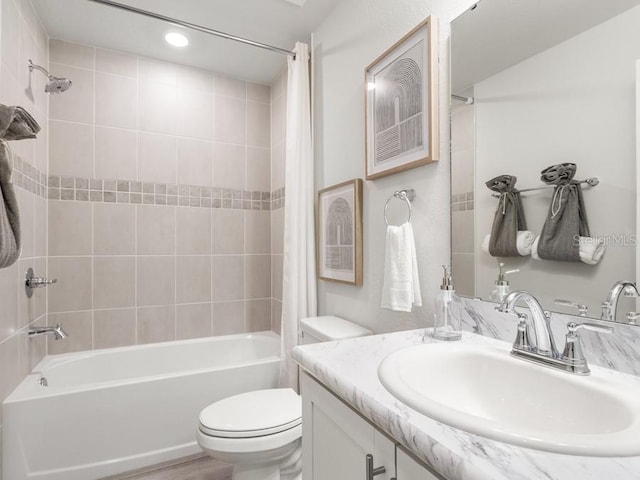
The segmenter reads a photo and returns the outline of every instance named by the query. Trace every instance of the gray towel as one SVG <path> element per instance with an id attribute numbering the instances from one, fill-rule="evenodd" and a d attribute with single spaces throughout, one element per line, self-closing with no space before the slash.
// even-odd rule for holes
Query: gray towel
<path id="1" fill-rule="evenodd" d="M 20 107 L 11 107 L 0 104 L 0 268 L 8 267 L 16 261 L 20 254 L 21 241 L 19 213 L 17 201 L 11 180 L 12 166 L 10 160 L 10 150 L 6 140 L 17 140 L 35 138 L 40 129 L 40 127 L 30 114 Z"/>
<path id="2" fill-rule="evenodd" d="M 523 230 L 527 230 L 526 221 L 520 193 L 515 187 L 517 177 L 510 175 L 501 175 L 486 182 L 486 186 L 491 190 L 500 193 L 499 203 L 495 214 L 490 237 L 489 250 L 490 254 L 495 257 L 517 257 L 521 256 L 517 248 L 517 239 L 518 231 Z"/>
<path id="3" fill-rule="evenodd" d="M 556 185 L 546 221 L 543 227 L 538 244 L 538 254 L 540 258 L 547 260 L 580 262 L 579 236 L 590 237 L 590 232 L 580 183 L 572 180 L 576 170 L 576 164 L 566 163 L 549 167 L 541 172 L 541 180 L 549 185 Z"/>

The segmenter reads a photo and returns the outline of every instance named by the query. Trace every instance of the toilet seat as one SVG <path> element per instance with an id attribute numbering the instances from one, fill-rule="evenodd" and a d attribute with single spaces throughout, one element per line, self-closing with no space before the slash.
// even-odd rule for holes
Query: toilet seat
<path id="1" fill-rule="evenodd" d="M 245 439 L 275 435 L 285 432 L 301 425 L 301 399 L 295 391 L 289 388 L 252 391 L 226 398 L 207 407 L 200 413 L 200 422 L 199 429 L 202 434 L 213 437 L 232 439 Z"/>

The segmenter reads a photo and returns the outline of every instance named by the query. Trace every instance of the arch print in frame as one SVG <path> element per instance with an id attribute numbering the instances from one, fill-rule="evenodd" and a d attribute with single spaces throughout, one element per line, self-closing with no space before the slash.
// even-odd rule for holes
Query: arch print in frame
<path id="1" fill-rule="evenodd" d="M 405 36 L 365 69 L 365 117 L 366 179 L 371 180 L 423 165 L 438 160 L 438 101 L 437 18 L 430 16 Z"/>
<path id="2" fill-rule="evenodd" d="M 316 240 L 318 277 L 321 279 L 355 285 L 362 285 L 362 179 L 355 179 L 318 191 L 318 197 L 316 218 L 317 226 L 317 236 Z"/>

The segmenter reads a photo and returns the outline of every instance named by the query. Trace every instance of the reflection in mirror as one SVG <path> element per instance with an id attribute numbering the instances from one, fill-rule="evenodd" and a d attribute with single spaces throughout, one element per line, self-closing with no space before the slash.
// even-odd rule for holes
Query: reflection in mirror
<path id="1" fill-rule="evenodd" d="M 512 290 L 529 290 L 550 310 L 601 318 L 603 303 L 617 280 L 636 281 L 636 66 L 640 59 L 640 0 L 541 0 L 533 2 L 506 0 L 483 0 L 453 22 L 451 39 L 452 223 L 452 261 L 459 294 L 487 299 L 495 298 L 500 262 L 505 263 L 504 270 L 520 270 L 503 278 Z M 536 189 L 521 193 L 526 229 L 536 237 L 540 235 L 547 217 L 553 217 L 559 207 L 570 208 L 568 196 L 542 182 L 541 171 L 549 166 L 564 163 L 576 164 L 575 181 L 597 176 L 598 186 L 583 185 L 584 208 L 593 240 L 607 249 L 603 257 L 595 266 L 579 261 L 537 260 L 528 255 L 493 256 L 482 247 L 491 230 L 497 209 L 505 202 L 484 184 L 498 175 L 516 176 L 516 190 Z M 617 320 L 626 322 L 626 313 L 636 311 L 636 299 L 621 294 L 617 310 Z"/>

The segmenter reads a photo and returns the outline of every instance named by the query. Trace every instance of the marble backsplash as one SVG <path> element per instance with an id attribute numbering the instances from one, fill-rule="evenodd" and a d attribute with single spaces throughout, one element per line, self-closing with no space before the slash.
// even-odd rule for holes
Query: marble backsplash
<path id="1" fill-rule="evenodd" d="M 606 322 L 594 319 L 557 313 L 553 313 L 551 320 L 552 329 L 558 349 L 562 350 L 564 343 L 564 337 L 567 332 L 566 324 L 571 321 L 578 323 L 586 322 L 614 326 L 614 332 L 610 334 L 598 333 L 586 330 L 581 330 L 580 335 L 585 356 L 589 364 L 612 369 L 625 373 L 640 376 L 640 326 L 636 326 L 618 323 Z M 481 335 L 509 342 L 515 339 L 517 327 L 517 319 L 514 315 L 501 313 L 495 310 L 495 303 L 474 299 L 463 299 L 467 314 L 463 319 L 463 329 Z M 518 307 L 525 314 L 527 309 Z"/>

